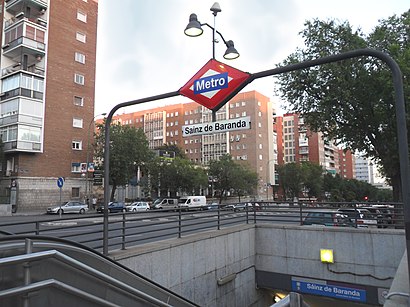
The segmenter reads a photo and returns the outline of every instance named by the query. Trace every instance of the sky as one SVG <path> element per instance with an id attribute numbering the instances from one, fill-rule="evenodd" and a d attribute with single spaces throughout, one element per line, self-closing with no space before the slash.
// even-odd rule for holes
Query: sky
<path id="1" fill-rule="evenodd" d="M 184 32 L 191 13 L 197 14 L 199 21 L 213 26 L 223 35 L 224 39 L 233 41 L 241 57 L 230 61 L 222 58 L 226 48 L 221 39 L 215 45 L 215 59 L 245 72 L 254 73 L 274 68 L 299 47 L 303 48 L 303 42 L 299 34 L 304 28 L 305 21 L 314 19 L 348 21 L 354 29 L 360 28 L 364 33 L 370 33 L 380 20 L 395 15 L 400 15 L 410 8 L 410 0 L 346 0 L 342 1 L 314 0 L 218 0 L 221 10 L 215 18 L 210 10 L 215 1 L 191 0 L 99 0 L 95 105 L 95 115 L 109 112 L 117 104 L 176 91 L 186 84 L 212 56 L 212 30 L 204 25 L 203 35 L 194 38 L 186 36 Z M 286 109 L 286 102 L 281 101 L 274 94 L 274 77 L 265 77 L 254 81 L 245 87 L 243 91 L 256 90 L 268 97 L 275 103 L 279 111 Z M 121 114 L 175 103 L 190 102 L 188 98 L 180 96 L 171 98 L 120 109 L 117 113 Z"/>

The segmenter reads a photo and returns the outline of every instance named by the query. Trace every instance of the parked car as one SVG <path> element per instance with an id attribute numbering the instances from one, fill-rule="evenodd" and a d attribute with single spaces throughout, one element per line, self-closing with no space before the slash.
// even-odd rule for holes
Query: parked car
<path id="1" fill-rule="evenodd" d="M 213 203 L 206 205 L 204 208 L 204 210 L 218 210 L 220 207 L 221 206 L 217 203 Z"/>
<path id="2" fill-rule="evenodd" d="M 378 221 L 377 217 L 374 217 L 369 210 L 361 208 L 339 208 L 338 211 L 339 212 L 347 215 L 352 226 L 359 228 L 374 228 L 378 226 Z"/>
<path id="3" fill-rule="evenodd" d="M 259 204 L 255 203 L 237 203 L 239 204 L 234 204 L 228 205 L 224 208 L 227 209 L 232 210 L 236 212 L 241 211 L 254 211 L 252 210 L 259 211 L 260 209 L 260 208 Z"/>
<path id="4" fill-rule="evenodd" d="M 126 207 L 124 203 L 122 202 L 109 202 L 108 205 L 108 211 L 109 213 L 126 212 Z M 104 211 L 104 206 L 99 206 L 96 211 L 100 213 L 103 213 Z"/>
<path id="5" fill-rule="evenodd" d="M 379 228 L 387 228 L 388 226 L 389 225 L 394 223 L 394 214 L 391 206 L 383 205 L 372 205 L 374 206 L 363 207 L 360 209 L 364 209 L 369 210 L 372 215 L 377 219 L 377 223 Z"/>
<path id="6" fill-rule="evenodd" d="M 176 198 L 158 198 L 160 199 L 156 199 L 152 205 L 153 210 L 154 209 L 173 208 L 177 208 L 178 206 L 178 199 Z"/>
<path id="7" fill-rule="evenodd" d="M 58 205 L 52 206 L 47 208 L 47 213 L 50 214 L 60 214 L 60 210 L 61 210 L 61 214 L 68 213 L 77 213 L 82 214 L 88 211 L 88 207 L 85 203 L 78 201 L 70 201 L 60 204 L 62 205 Z"/>
<path id="8" fill-rule="evenodd" d="M 310 225 L 327 226 L 346 227 L 351 226 L 347 215 L 340 213 L 335 210 L 322 210 L 318 211 L 308 212 L 301 225 Z"/>
<path id="9" fill-rule="evenodd" d="M 150 210 L 150 207 L 148 203 L 147 202 L 137 201 L 139 202 L 134 202 L 131 204 L 126 206 L 126 210 L 130 212 L 142 211 L 146 211 Z"/>

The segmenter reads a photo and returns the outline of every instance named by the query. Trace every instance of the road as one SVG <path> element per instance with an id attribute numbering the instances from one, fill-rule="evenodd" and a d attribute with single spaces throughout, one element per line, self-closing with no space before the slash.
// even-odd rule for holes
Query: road
<path id="1" fill-rule="evenodd" d="M 179 232 L 183 236 L 206 230 L 216 230 L 218 226 L 218 214 L 216 210 L 204 211 L 183 212 L 180 216 L 177 212 L 155 211 L 121 214 L 109 214 L 109 223 L 108 241 L 110 250 L 122 248 L 124 243 L 128 247 L 130 246 L 178 237 Z M 0 230 L 16 234 L 37 234 L 62 238 L 71 240 L 101 251 L 103 244 L 103 215 L 89 213 L 84 215 L 65 214 L 60 219 L 58 215 L 14 216 L 0 218 Z M 253 223 L 256 217 L 258 223 L 265 221 L 280 224 L 299 224 L 300 218 L 298 210 L 288 210 L 269 212 L 262 211 L 258 212 L 248 212 L 248 222 Z M 246 223 L 247 212 L 220 211 L 219 220 L 220 228 Z"/>

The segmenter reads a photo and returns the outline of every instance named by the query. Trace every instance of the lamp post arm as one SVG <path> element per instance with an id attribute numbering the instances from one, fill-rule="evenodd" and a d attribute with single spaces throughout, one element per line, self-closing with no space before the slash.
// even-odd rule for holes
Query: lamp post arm
<path id="1" fill-rule="evenodd" d="M 201 23 L 201 26 L 207 26 L 218 34 L 221 38 L 226 46 L 228 47 L 227 43 L 222 34 L 217 30 L 213 27 L 207 23 Z"/>
<path id="2" fill-rule="evenodd" d="M 118 104 L 111 110 L 107 116 L 105 125 L 104 130 L 105 134 L 104 147 L 104 158 L 103 162 L 104 168 L 104 187 L 103 222 L 103 254 L 108 256 L 108 205 L 110 193 L 109 184 L 109 170 L 110 132 L 110 126 L 114 113 L 119 109 L 125 107 L 167 98 L 175 97 L 180 95 L 179 89 L 178 91 L 176 91 L 158 95 L 130 101 Z"/>

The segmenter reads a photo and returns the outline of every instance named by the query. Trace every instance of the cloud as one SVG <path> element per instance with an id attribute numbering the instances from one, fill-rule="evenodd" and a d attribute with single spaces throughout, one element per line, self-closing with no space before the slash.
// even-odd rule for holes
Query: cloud
<path id="1" fill-rule="evenodd" d="M 99 2 L 98 38 L 97 43 L 97 64 L 95 113 L 109 112 L 116 104 L 131 100 L 143 98 L 178 90 L 212 57 L 212 31 L 205 26 L 203 36 L 194 38 L 186 37 L 183 32 L 187 24 L 191 13 L 196 13 L 200 22 L 214 26 L 214 17 L 209 9 L 214 2 L 185 0 L 162 0 L 150 1 L 117 0 Z M 369 31 L 377 24 L 379 19 L 402 13 L 408 9 L 408 0 L 385 1 L 379 0 L 346 1 L 340 2 L 317 0 L 253 0 L 219 0 L 222 11 L 216 17 L 215 22 L 216 28 L 226 40 L 233 40 L 237 49 L 241 55 L 238 59 L 227 63 L 235 68 L 252 73 L 273 68 L 303 43 L 298 33 L 303 29 L 304 22 L 314 18 L 347 20 L 354 26 Z M 255 89 L 266 95 L 272 96 L 274 87 L 273 78 L 265 78 L 254 82 L 244 90 Z M 226 48 L 217 35 L 219 42 L 215 44 L 216 59 L 226 62 L 222 57 Z M 180 96 L 178 102 L 187 101 Z"/>

